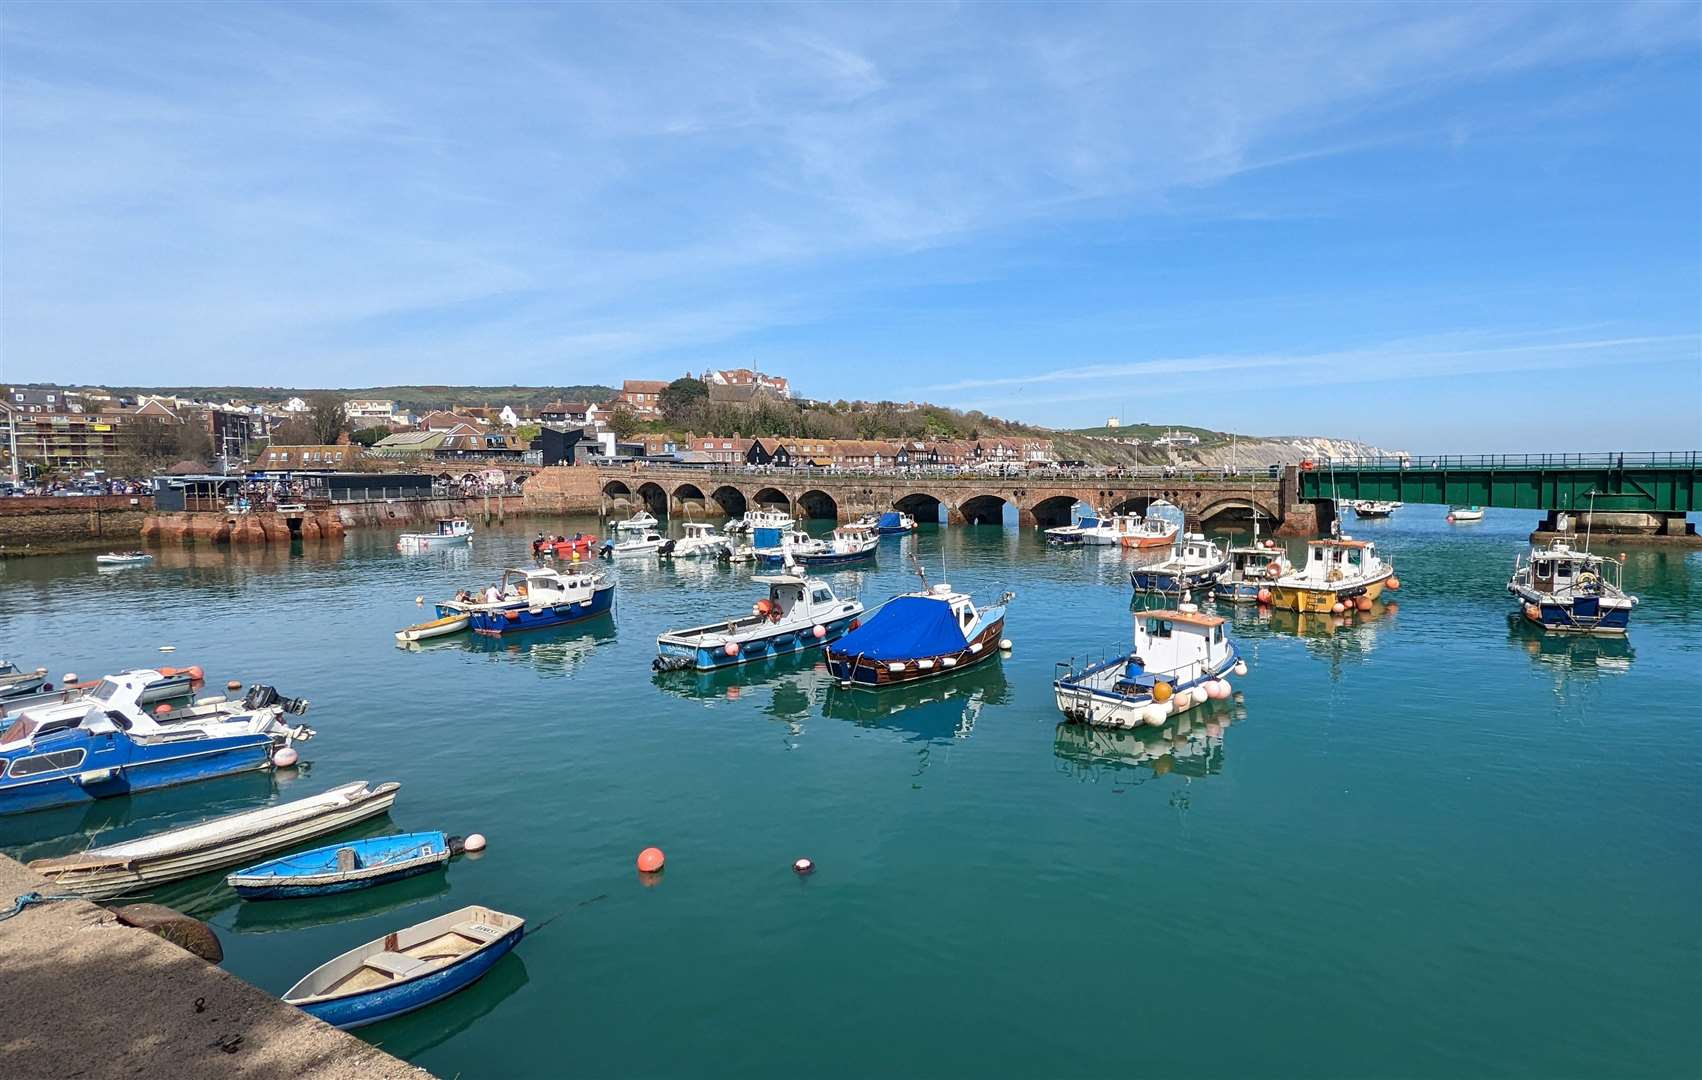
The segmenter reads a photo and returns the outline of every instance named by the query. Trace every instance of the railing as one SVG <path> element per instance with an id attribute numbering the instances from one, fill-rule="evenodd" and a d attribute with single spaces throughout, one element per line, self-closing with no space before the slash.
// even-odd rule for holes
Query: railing
<path id="1" fill-rule="evenodd" d="M 1274 481 L 1280 477 L 1281 466 L 1249 469 L 1163 466 L 1091 467 L 1043 466 L 1014 462 L 977 466 L 928 465 L 895 467 L 883 469 L 795 466 L 766 466 L 686 463 L 612 459 L 598 459 L 597 468 L 636 476 L 651 471 L 731 478 L 752 481 L 767 477 L 783 477 L 797 480 L 842 479 L 848 480 L 943 479 L 986 481 L 1015 480 L 1033 483 L 1103 480 L 1181 481 L 1185 482 L 1232 481 L 1241 487 L 1251 481 Z"/>
<path id="2" fill-rule="evenodd" d="M 1702 464 L 1702 451 L 1541 453 L 1460 455 L 1388 455 L 1346 459 L 1319 458 L 1314 460 L 1314 472 L 1335 469 L 1387 469 L 1392 470 L 1433 469 L 1564 468 L 1697 467 Z"/>

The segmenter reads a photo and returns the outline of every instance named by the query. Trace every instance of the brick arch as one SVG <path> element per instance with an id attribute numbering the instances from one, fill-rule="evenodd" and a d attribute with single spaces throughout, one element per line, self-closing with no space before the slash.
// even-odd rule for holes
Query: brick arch
<path id="1" fill-rule="evenodd" d="M 1243 496 L 1215 500 L 1194 510 L 1186 510 L 1189 522 L 1207 525 L 1214 519 L 1232 515 L 1251 518 L 1255 510 L 1262 521 L 1274 524 L 1281 519 L 1269 504 Z"/>
<path id="2" fill-rule="evenodd" d="M 984 492 L 967 496 L 954 508 L 953 517 L 967 524 L 980 524 L 1003 525 L 1003 508 L 1008 505 L 1014 505 L 1006 495 L 995 492 Z"/>
<path id="3" fill-rule="evenodd" d="M 794 502 L 800 516 L 816 519 L 838 520 L 840 504 L 835 496 L 819 488 L 811 488 L 801 493 Z"/>
<path id="4" fill-rule="evenodd" d="M 699 485 L 689 481 L 676 484 L 670 494 L 669 498 L 671 510 L 704 512 L 712 505 Z"/>
<path id="5" fill-rule="evenodd" d="M 717 506 L 730 517 L 742 517 L 749 507 L 749 499 L 745 492 L 733 485 L 720 485 L 710 493 L 711 504 Z"/>
<path id="6" fill-rule="evenodd" d="M 920 523 L 935 524 L 941 520 L 941 511 L 951 506 L 950 501 L 930 492 L 922 491 L 913 491 L 893 499 L 892 508 L 901 512 L 910 514 Z"/>
<path id="7" fill-rule="evenodd" d="M 1027 514 L 1033 518 L 1035 525 L 1042 528 L 1049 528 L 1069 524 L 1074 505 L 1082 500 L 1074 493 L 1055 494 L 1039 499 L 1027 508 Z"/>
<path id="8" fill-rule="evenodd" d="M 790 514 L 793 503 L 791 496 L 778 487 L 767 485 L 759 488 L 752 494 L 748 496 L 748 501 L 753 504 L 762 505 L 776 505 L 783 506 Z"/>

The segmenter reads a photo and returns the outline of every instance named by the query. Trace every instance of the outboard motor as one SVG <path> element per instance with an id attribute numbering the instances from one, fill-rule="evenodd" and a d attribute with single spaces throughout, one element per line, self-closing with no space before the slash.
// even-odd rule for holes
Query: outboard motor
<path id="1" fill-rule="evenodd" d="M 243 700 L 243 708 L 250 710 L 258 710 L 276 706 L 286 713 L 298 715 L 305 714 L 311 704 L 307 699 L 285 697 L 279 694 L 273 686 L 262 684 L 252 685 Z"/>
<path id="2" fill-rule="evenodd" d="M 668 539 L 663 543 L 659 549 L 659 555 L 666 556 L 673 554 L 676 544 L 675 539 Z"/>

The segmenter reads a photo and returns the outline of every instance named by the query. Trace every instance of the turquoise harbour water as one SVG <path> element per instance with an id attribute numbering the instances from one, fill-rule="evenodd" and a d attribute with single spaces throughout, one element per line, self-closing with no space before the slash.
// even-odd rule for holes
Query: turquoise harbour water
<path id="1" fill-rule="evenodd" d="M 0 564 L 0 656 L 87 675 L 155 663 L 203 664 L 214 687 L 233 677 L 313 699 L 305 767 L 0 821 L 0 850 L 38 858 L 364 779 L 402 782 L 392 817 L 371 830 L 485 832 L 491 848 L 438 874 L 335 899 L 241 904 L 213 874 L 155 896 L 212 922 L 225 945 L 227 969 L 276 994 L 332 954 L 456 906 L 478 902 L 528 917 L 534 934 L 471 991 L 360 1033 L 444 1077 L 645 1076 L 1665 1076 L 1696 1075 L 1702 1056 L 1702 636 L 1695 610 L 1702 554 L 1629 547 L 1624 581 L 1642 599 L 1628 642 L 1551 639 L 1518 625 L 1503 585 L 1536 515 L 1498 510 L 1477 526 L 1448 527 L 1440 507 L 1408 506 L 1386 523 L 1348 523 L 1398 564 L 1398 604 L 1344 622 L 1234 611 L 1234 633 L 1251 666 L 1236 702 L 1193 713 L 1189 729 L 1140 734 L 1061 728 L 1049 689 L 1056 661 L 1119 650 L 1129 639 L 1129 555 L 1115 549 L 1047 550 L 1034 530 L 925 527 L 917 537 L 884 540 L 876 568 L 829 575 L 871 603 L 915 584 L 901 552 L 985 601 L 1010 588 L 1012 654 L 948 680 L 885 695 L 835 690 L 812 658 L 707 678 L 650 672 L 659 630 L 745 610 L 759 594 L 746 567 L 623 563 L 613 618 L 594 626 L 398 649 L 392 631 L 426 616 L 415 606 L 524 563 L 537 521 L 481 530 L 470 551 L 403 557 L 382 531 L 290 550 L 171 549 L 147 567 L 97 573 L 90 555 Z M 633 858 L 652 843 L 669 856 L 659 883 L 641 883 Z M 567 519 L 551 531 L 598 530 L 595 521 Z M 803 855 L 819 868 L 802 880 L 789 867 Z"/>

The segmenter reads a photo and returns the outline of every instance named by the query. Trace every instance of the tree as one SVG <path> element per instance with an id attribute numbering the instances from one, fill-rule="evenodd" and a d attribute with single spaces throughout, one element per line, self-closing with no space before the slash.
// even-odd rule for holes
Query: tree
<path id="1" fill-rule="evenodd" d="M 708 397 L 708 388 L 701 379 L 687 376 L 672 381 L 664 388 L 659 396 L 659 404 L 664 417 L 671 423 L 684 423 L 694 408 Z"/>
<path id="2" fill-rule="evenodd" d="M 626 439 L 639 430 L 641 421 L 631 409 L 624 405 L 618 405 L 609 417 L 609 426 L 618 439 Z"/>
<path id="3" fill-rule="evenodd" d="M 312 440 L 310 445 L 335 445 L 347 427 L 347 416 L 343 400 L 334 394 L 320 392 L 307 399 L 308 410 L 305 417 Z"/>
<path id="4" fill-rule="evenodd" d="M 351 441 L 369 449 L 382 439 L 390 435 L 392 431 L 387 427 L 381 425 L 355 430 L 351 435 Z"/>

